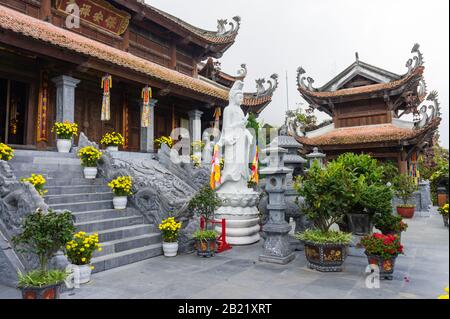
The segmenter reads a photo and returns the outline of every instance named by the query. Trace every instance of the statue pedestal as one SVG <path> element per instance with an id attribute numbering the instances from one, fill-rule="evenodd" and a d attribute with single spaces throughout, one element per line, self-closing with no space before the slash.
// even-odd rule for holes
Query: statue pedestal
<path id="1" fill-rule="evenodd" d="M 227 242 L 233 245 L 246 245 L 256 243 L 261 239 L 259 234 L 260 228 L 259 221 L 260 223 L 259 212 L 256 206 L 259 198 L 259 194 L 253 190 L 247 189 L 246 192 L 238 193 L 229 193 L 218 191 L 217 193 L 219 197 L 223 202 L 222 206 L 218 208 L 215 213 L 215 217 L 217 220 L 226 219 L 226 230 Z M 221 227 L 216 225 L 216 231 L 221 232 Z"/>

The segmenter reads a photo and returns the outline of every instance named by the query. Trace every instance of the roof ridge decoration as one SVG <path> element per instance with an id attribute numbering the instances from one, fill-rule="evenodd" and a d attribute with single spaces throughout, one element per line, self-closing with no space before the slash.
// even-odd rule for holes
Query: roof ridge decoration
<path id="1" fill-rule="evenodd" d="M 420 49 L 420 45 L 416 42 L 411 50 L 412 55 L 413 54 L 417 54 L 415 56 L 407 60 L 406 65 L 404 65 L 408 68 L 408 72 L 404 75 L 408 75 L 410 74 L 416 69 L 424 64 L 424 62 L 423 55 L 419 49 Z"/>
<path id="2" fill-rule="evenodd" d="M 241 21 L 241 17 L 240 16 L 236 16 L 231 19 L 235 22 L 234 24 L 231 20 L 229 23 L 227 19 L 218 19 L 217 31 L 217 35 L 222 36 L 227 36 L 231 34 L 238 33 L 238 32 L 240 28 Z M 226 30 L 226 25 L 232 26 L 230 30 Z"/>
<path id="3" fill-rule="evenodd" d="M 236 80 L 240 80 L 243 81 L 247 75 L 247 69 L 246 64 L 241 64 L 241 70 L 240 68 L 237 72 Z"/>
<path id="4" fill-rule="evenodd" d="M 300 87 L 305 90 L 313 91 L 317 91 L 317 89 L 313 88 L 314 79 L 310 77 L 307 77 L 303 76 L 306 72 L 303 67 L 300 66 L 297 70 L 297 83 L 298 87 Z M 306 78 L 308 82 L 307 86 L 304 81 Z"/>
<path id="5" fill-rule="evenodd" d="M 436 120 L 441 118 L 442 114 L 440 108 L 440 104 L 438 100 L 438 93 L 436 90 L 432 90 L 425 100 L 433 102 L 433 105 L 422 105 L 419 112 L 419 120 L 415 122 L 414 129 L 421 129 L 428 126 Z M 431 110 L 431 115 L 428 115 L 428 110 Z"/>
<path id="6" fill-rule="evenodd" d="M 270 76 L 271 77 L 267 80 L 267 82 L 265 78 L 255 79 L 256 85 L 256 97 L 259 98 L 263 96 L 272 95 L 274 91 L 278 88 L 279 83 L 278 78 L 278 74 L 275 73 Z M 269 85 L 268 89 L 267 87 L 266 89 L 264 85 L 266 83 L 270 84 Z"/>

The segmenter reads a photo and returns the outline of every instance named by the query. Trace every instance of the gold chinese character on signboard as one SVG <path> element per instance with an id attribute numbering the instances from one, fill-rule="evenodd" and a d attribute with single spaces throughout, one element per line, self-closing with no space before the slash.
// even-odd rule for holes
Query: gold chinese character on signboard
<path id="1" fill-rule="evenodd" d="M 102 21 L 103 21 L 103 14 L 100 10 L 99 12 L 95 13 L 93 19 L 94 21 L 98 23 Z"/>
<path id="2" fill-rule="evenodd" d="M 108 28 L 114 28 L 116 26 L 117 22 L 117 18 L 112 16 L 109 16 L 105 21 Z"/>
<path id="3" fill-rule="evenodd" d="M 92 7 L 91 5 L 83 4 L 83 5 L 80 9 L 80 15 L 84 17 L 89 17 L 91 12 Z"/>

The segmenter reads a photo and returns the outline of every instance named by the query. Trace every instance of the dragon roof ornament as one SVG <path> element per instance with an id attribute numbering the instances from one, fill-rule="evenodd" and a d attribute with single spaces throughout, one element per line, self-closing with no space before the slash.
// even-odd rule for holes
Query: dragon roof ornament
<path id="1" fill-rule="evenodd" d="M 423 65 L 424 63 L 423 55 L 420 50 L 419 51 L 420 45 L 417 43 L 416 42 L 411 50 L 412 55 L 413 54 L 417 54 L 415 56 L 407 60 L 406 65 L 405 65 L 408 69 L 407 75 L 411 74 L 414 69 Z"/>
<path id="2" fill-rule="evenodd" d="M 429 94 L 425 100 L 433 102 L 433 105 L 428 105 L 428 106 L 424 104 L 420 109 L 418 116 L 418 120 L 416 121 L 414 125 L 416 129 L 420 129 L 426 127 L 436 119 L 441 118 L 442 114 L 440 108 L 440 104 L 438 100 L 438 93 L 435 89 L 429 93 Z M 431 115 L 428 114 L 428 110 L 431 110 Z"/>
<path id="3" fill-rule="evenodd" d="M 247 75 L 247 69 L 246 64 L 241 64 L 241 69 L 238 70 L 237 73 L 236 79 L 239 80 L 243 81 L 244 79 Z"/>
<path id="4" fill-rule="evenodd" d="M 220 19 L 216 22 L 218 23 L 217 28 L 217 35 L 222 36 L 227 36 L 231 34 L 237 33 L 240 28 L 241 18 L 238 16 L 236 16 L 232 18 L 233 21 L 228 22 L 228 20 L 226 19 Z M 228 31 L 226 27 L 226 26 L 228 25 L 232 27 Z"/>
<path id="5" fill-rule="evenodd" d="M 275 73 L 270 76 L 271 77 L 267 80 L 267 82 L 265 78 L 261 78 L 256 80 L 256 87 L 257 91 L 256 92 L 256 96 L 257 98 L 268 95 L 272 95 L 273 93 L 277 88 L 279 84 L 278 79 L 278 74 Z M 263 85 L 268 82 L 269 86 L 268 88 L 267 88 Z"/>
<path id="6" fill-rule="evenodd" d="M 297 83 L 298 87 L 303 89 L 305 90 L 314 91 L 318 91 L 314 88 L 313 87 L 314 79 L 310 77 L 308 77 L 302 76 L 307 72 L 302 68 L 304 67 L 299 67 L 297 70 Z M 305 77 L 308 83 L 309 84 L 305 84 Z"/>

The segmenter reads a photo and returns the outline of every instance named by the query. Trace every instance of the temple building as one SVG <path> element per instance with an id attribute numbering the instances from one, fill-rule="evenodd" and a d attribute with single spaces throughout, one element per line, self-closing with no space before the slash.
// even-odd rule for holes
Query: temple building
<path id="1" fill-rule="evenodd" d="M 121 150 L 151 153 L 154 149 L 154 138 L 170 134 L 174 127 L 191 128 L 191 140 L 200 140 L 203 129 L 220 120 L 221 110 L 227 105 L 229 89 L 237 78 L 221 71 L 214 59 L 220 58 L 235 42 L 242 21 L 236 16 L 231 21 L 218 20 L 217 31 L 204 30 L 189 24 L 142 1 L 70 0 L 0 0 L 0 141 L 11 145 L 15 148 L 38 149 L 54 149 L 55 137 L 51 130 L 54 121 L 69 121 L 78 123 L 80 129 L 89 139 L 98 143 L 106 132 L 114 131 L 122 133 L 126 143 Z M 278 84 L 276 75 L 272 75 L 266 86 L 265 79 L 257 80 L 257 87 L 255 92 L 245 94 L 243 111 L 258 114 L 271 102 L 273 92 Z M 146 95 L 150 98 L 147 102 L 148 124 L 143 120 L 143 99 Z M 109 108 L 102 109 L 102 102 L 106 95 L 109 102 Z"/>
<path id="2" fill-rule="evenodd" d="M 305 153 L 309 153 L 316 147 L 327 155 L 327 160 L 332 159 L 345 152 L 364 153 L 369 154 L 378 159 L 384 161 L 390 160 L 397 164 L 401 172 L 409 172 L 412 176 L 417 176 L 416 163 L 417 159 L 421 152 L 432 145 L 434 136 L 441 120 L 437 92 L 433 91 L 428 94 L 423 75 L 424 71 L 423 57 L 417 44 L 411 49 L 414 57 L 408 60 L 406 64 L 408 71 L 402 75 L 395 74 L 359 60 L 357 53 L 355 62 L 320 88 L 313 87 L 314 80 L 310 77 L 304 77 L 305 71 L 301 66 L 298 70 L 297 84 L 299 92 L 309 105 L 311 110 L 315 109 L 326 113 L 333 119 L 331 124 L 297 136 L 298 141 L 303 144 Z M 404 115 L 410 115 L 406 120 Z"/>

